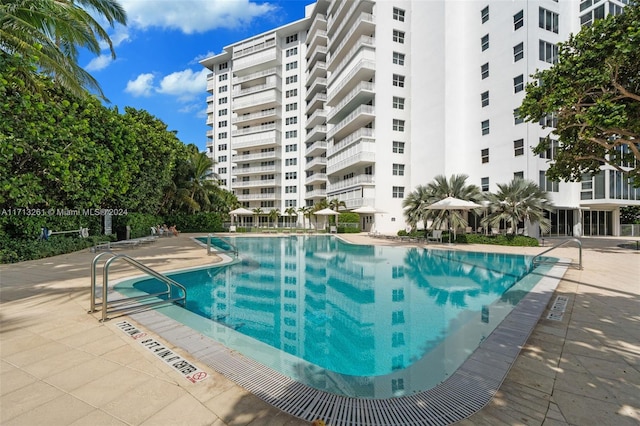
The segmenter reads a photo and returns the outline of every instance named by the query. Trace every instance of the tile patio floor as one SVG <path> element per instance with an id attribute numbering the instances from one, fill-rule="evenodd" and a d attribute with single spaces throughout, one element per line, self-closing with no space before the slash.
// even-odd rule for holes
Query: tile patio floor
<path id="1" fill-rule="evenodd" d="M 99 323 L 97 314 L 89 315 L 89 265 L 95 254 L 84 251 L 47 259 L 0 266 L 0 425 L 211 425 L 292 426 L 309 424 L 272 407 L 201 363 L 196 366 L 212 375 L 202 382 L 192 383 L 117 328 L 114 321 Z M 540 320 L 494 399 L 482 410 L 459 424 L 466 425 L 640 425 L 640 251 L 619 248 L 618 244 L 632 239 L 584 238 L 584 270 L 569 269 L 556 290 L 556 295 L 567 296 L 569 303 L 562 321 Z M 215 262 L 185 234 L 178 237 L 162 239 L 151 245 L 123 251 L 153 268 L 162 271 Z M 482 251 L 503 251 L 534 254 L 542 248 L 503 248 L 491 246 L 467 246 L 463 249 Z M 350 241 L 377 244 L 399 244 L 390 240 L 372 239 L 363 234 L 346 236 Z M 133 275 L 132 271 L 116 264 L 110 275 L 114 278 Z M 553 251 L 559 256 L 577 258 L 577 248 L 569 247 Z M 190 360 L 182 349 L 169 346 L 176 352 Z M 442 246 L 460 251 L 461 246 Z"/>

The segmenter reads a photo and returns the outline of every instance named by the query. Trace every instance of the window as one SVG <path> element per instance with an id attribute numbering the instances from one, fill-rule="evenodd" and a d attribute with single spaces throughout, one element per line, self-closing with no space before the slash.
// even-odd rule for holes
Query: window
<path id="1" fill-rule="evenodd" d="M 294 200 L 285 200 L 285 207 L 296 207 L 297 205 L 297 200 L 293 199 Z"/>
<path id="2" fill-rule="evenodd" d="M 297 165 L 297 158 L 290 158 L 285 160 L 285 165 L 288 166 L 293 166 Z"/>
<path id="3" fill-rule="evenodd" d="M 292 138 L 296 138 L 297 136 L 297 130 L 292 130 L 294 131 L 289 131 L 285 132 L 285 138 L 287 139 Z"/>
<path id="4" fill-rule="evenodd" d="M 481 161 L 483 164 L 489 162 L 489 149 L 487 148 L 481 150 Z"/>
<path id="5" fill-rule="evenodd" d="M 398 186 L 393 186 L 392 189 L 392 197 L 395 198 L 404 198 L 404 187 Z"/>
<path id="6" fill-rule="evenodd" d="M 393 30 L 393 41 L 398 43 L 403 44 L 405 39 L 405 32 L 397 30 Z"/>
<path id="7" fill-rule="evenodd" d="M 219 75 L 219 82 L 220 82 L 224 81 L 228 79 L 228 74 L 226 73 L 224 74 Z"/>
<path id="8" fill-rule="evenodd" d="M 404 301 L 405 297 L 404 293 L 404 289 L 393 289 L 392 292 L 392 301 L 397 302 L 399 302 Z M 393 270 L 395 273 L 395 268 Z M 404 276 L 404 274 L 401 275 Z"/>
<path id="9" fill-rule="evenodd" d="M 260 206 L 261 207 L 267 207 L 265 208 L 273 207 L 275 206 L 275 202 L 273 201 L 261 201 Z"/>
<path id="10" fill-rule="evenodd" d="M 220 144 L 218 147 L 218 151 L 226 151 L 227 149 L 227 145 L 226 143 L 224 144 Z"/>
<path id="11" fill-rule="evenodd" d="M 218 116 L 222 116 L 227 115 L 228 111 L 226 108 L 224 109 L 220 109 L 218 112 Z"/>
<path id="12" fill-rule="evenodd" d="M 225 86 L 220 86 L 218 89 L 218 93 L 223 93 L 227 92 L 228 88 L 227 85 L 223 85 Z"/>
<path id="13" fill-rule="evenodd" d="M 486 120 L 481 122 L 481 127 L 482 135 L 486 135 L 490 133 L 490 120 Z"/>
<path id="14" fill-rule="evenodd" d="M 290 144 L 285 146 L 285 151 L 288 152 L 296 152 L 297 150 L 297 144 Z"/>
<path id="15" fill-rule="evenodd" d="M 297 193 L 297 186 L 285 186 L 285 193 Z"/>
<path id="16" fill-rule="evenodd" d="M 558 182 L 554 182 L 547 178 L 546 173 L 546 171 L 539 171 L 539 186 L 541 190 L 548 192 L 559 192 L 559 184 Z"/>
<path id="17" fill-rule="evenodd" d="M 489 20 L 489 6 L 487 6 L 481 10 L 481 21 L 483 24 Z"/>
<path id="18" fill-rule="evenodd" d="M 286 50 L 286 57 L 289 57 L 297 54 L 298 53 L 298 49 L 299 48 L 295 47 Z"/>
<path id="19" fill-rule="evenodd" d="M 522 171 L 518 171 L 520 172 L 514 172 L 513 176 L 515 180 L 516 179 L 524 179 L 524 172 Z"/>
<path id="20" fill-rule="evenodd" d="M 486 63 L 481 66 L 481 75 L 482 79 L 485 79 L 489 77 L 489 63 Z"/>
<path id="21" fill-rule="evenodd" d="M 298 77 L 297 75 L 293 75 L 293 76 L 286 77 L 286 84 L 289 84 L 296 83 L 298 79 Z"/>
<path id="22" fill-rule="evenodd" d="M 545 9 L 541 7 L 539 9 L 539 27 L 557 34 L 558 32 L 558 27 L 559 15 L 556 13 Z"/>
<path id="23" fill-rule="evenodd" d="M 482 37 L 481 38 L 481 48 L 483 52 L 489 48 L 489 34 L 487 34 Z"/>
<path id="24" fill-rule="evenodd" d="M 294 42 L 298 40 L 298 34 L 292 34 L 294 35 L 287 36 L 285 40 L 287 44 L 290 43 Z"/>
<path id="25" fill-rule="evenodd" d="M 218 99 L 218 103 L 219 105 L 226 104 L 228 102 L 228 98 L 226 97 L 222 97 Z"/>
<path id="26" fill-rule="evenodd" d="M 400 75 L 396 74 L 393 74 L 393 86 L 400 87 L 404 87 L 405 83 L 405 76 Z"/>
<path id="27" fill-rule="evenodd" d="M 272 188 L 261 188 L 260 193 L 263 194 L 271 194 L 275 193 L 275 188 L 271 187 Z"/>
<path id="28" fill-rule="evenodd" d="M 604 4 L 583 15 L 580 18 L 580 22 L 581 26 L 591 26 L 592 22 L 598 19 L 603 19 L 605 12 L 605 8 Z"/>
<path id="29" fill-rule="evenodd" d="M 400 378 L 396 379 L 392 379 L 392 383 L 391 381 L 392 387 L 392 392 L 396 393 L 394 392 L 402 391 L 405 389 L 404 384 L 404 379 Z"/>
<path id="30" fill-rule="evenodd" d="M 519 75 L 513 79 L 514 87 L 514 93 L 517 93 L 524 90 L 524 80 L 523 75 Z"/>
<path id="31" fill-rule="evenodd" d="M 285 92 L 286 96 L 286 98 L 297 96 L 298 91 L 296 90 L 298 89 L 291 89 L 293 90 L 288 90 Z"/>
<path id="32" fill-rule="evenodd" d="M 392 170 L 392 174 L 395 176 L 404 176 L 405 165 L 403 164 L 393 164 Z"/>
<path id="33" fill-rule="evenodd" d="M 297 179 L 297 172 L 289 172 L 285 173 L 285 180 L 293 180 Z"/>
<path id="34" fill-rule="evenodd" d="M 226 162 L 227 160 L 227 156 L 225 155 L 221 155 L 220 157 L 219 155 L 217 162 L 218 160 L 218 163 Z"/>
<path id="35" fill-rule="evenodd" d="M 524 50 L 523 43 L 519 43 L 519 44 L 513 47 L 514 62 L 516 62 L 524 58 Z"/>
<path id="36" fill-rule="evenodd" d="M 405 128 L 405 120 L 393 119 L 392 128 L 392 130 L 402 132 L 404 132 Z"/>
<path id="37" fill-rule="evenodd" d="M 406 345 L 405 344 L 405 342 L 404 333 L 400 332 L 393 332 L 392 337 L 392 347 L 397 347 Z"/>
<path id="38" fill-rule="evenodd" d="M 297 116 L 293 117 L 289 117 L 285 119 L 286 125 L 298 124 L 297 123 Z"/>
<path id="39" fill-rule="evenodd" d="M 405 98 L 393 96 L 393 108 L 395 109 L 399 109 L 403 110 L 405 105 Z"/>
<path id="40" fill-rule="evenodd" d="M 298 65 L 297 61 L 295 61 L 286 64 L 286 68 L 287 72 L 289 70 L 297 69 Z"/>
<path id="41" fill-rule="evenodd" d="M 524 141 L 523 139 L 520 139 L 513 141 L 514 152 L 514 156 L 520 156 L 524 155 Z"/>
<path id="42" fill-rule="evenodd" d="M 397 52 L 393 52 L 393 64 L 402 65 L 403 67 L 405 60 L 405 54 Z"/>
<path id="43" fill-rule="evenodd" d="M 223 120 L 218 122 L 218 128 L 227 127 L 227 121 L 225 120 Z"/>
<path id="44" fill-rule="evenodd" d="M 226 61 L 225 63 L 219 64 L 218 69 L 219 70 L 224 70 L 228 68 L 228 64 Z"/>
<path id="45" fill-rule="evenodd" d="M 489 191 L 489 177 L 485 177 L 481 178 L 481 191 L 485 192 Z"/>
<path id="46" fill-rule="evenodd" d="M 218 139 L 226 139 L 227 137 L 227 132 L 222 132 L 218 133 Z"/>
<path id="47" fill-rule="evenodd" d="M 514 31 L 519 29 L 519 28 L 523 27 L 524 23 L 523 10 L 521 10 L 513 16 L 514 27 Z"/>
<path id="48" fill-rule="evenodd" d="M 485 107 L 489 105 L 489 91 L 484 91 L 486 92 L 481 93 L 481 103 L 482 107 Z"/>
<path id="49" fill-rule="evenodd" d="M 393 141 L 393 153 L 396 153 L 403 154 L 405 149 L 405 142 Z"/>
<path id="50" fill-rule="evenodd" d="M 396 279 L 404 277 L 405 275 L 403 266 L 393 266 L 392 269 L 392 279 Z"/>
<path id="51" fill-rule="evenodd" d="M 559 142 L 557 140 L 551 139 L 544 138 L 540 138 L 539 141 L 541 144 L 547 142 L 547 148 L 544 152 L 540 153 L 540 158 L 550 160 L 555 160 L 557 152 L 559 146 Z"/>
<path id="52" fill-rule="evenodd" d="M 539 124 L 543 126 L 544 127 L 557 127 L 557 114 L 554 113 L 550 113 L 540 119 Z"/>
<path id="53" fill-rule="evenodd" d="M 515 125 L 520 124 L 524 122 L 524 119 L 521 117 L 519 108 L 517 108 L 513 110 L 514 122 Z"/>
<path id="54" fill-rule="evenodd" d="M 393 9 L 393 19 L 396 20 L 403 22 L 405 21 L 405 10 L 395 7 Z"/>
<path id="55" fill-rule="evenodd" d="M 547 42 L 543 40 L 539 40 L 539 59 L 542 61 L 554 64 L 557 63 L 558 55 L 558 46 L 554 44 Z"/>
<path id="56" fill-rule="evenodd" d="M 226 174 L 227 172 L 227 168 L 225 167 L 221 167 L 219 168 L 218 169 L 218 174 Z"/>
<path id="57" fill-rule="evenodd" d="M 286 111 L 293 111 L 297 110 L 297 103 L 289 103 L 291 104 L 286 104 L 286 108 L 285 106 Z"/>

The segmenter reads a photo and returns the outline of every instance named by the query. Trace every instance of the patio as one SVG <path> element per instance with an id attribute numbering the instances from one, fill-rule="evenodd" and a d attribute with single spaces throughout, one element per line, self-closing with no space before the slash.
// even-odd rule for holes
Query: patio
<path id="1" fill-rule="evenodd" d="M 96 315 L 88 315 L 89 265 L 94 254 L 84 251 L 47 259 L 0 266 L 0 422 L 4 425 L 138 424 L 277 425 L 304 425 L 308 423 L 277 410 L 201 363 L 196 366 L 210 375 L 207 379 L 192 383 L 117 327 L 117 319 L 101 325 Z M 460 424 L 471 425 L 531 424 L 557 425 L 568 424 L 635 425 L 640 421 L 640 317 L 638 313 L 640 252 L 617 247 L 630 241 L 604 238 L 584 238 L 584 270 L 568 269 L 551 301 L 558 295 L 568 297 L 567 309 L 560 320 L 541 319 L 520 354 L 498 393 L 489 405 Z M 162 239 L 151 245 L 138 246 L 125 252 L 153 268 L 162 271 L 215 262 L 185 234 L 176 238 Z M 456 245 L 450 249 L 464 250 L 539 253 L 543 248 L 525 248 Z M 413 243 L 369 238 L 364 234 L 351 234 L 343 237 L 357 243 L 410 245 Z M 115 267 L 111 274 L 114 278 L 132 275 L 131 270 Z M 557 256 L 576 257 L 576 248 L 561 248 Z M 170 349 L 189 361 L 192 357 L 180 348 L 169 345 Z M 161 336 L 151 335 L 157 342 L 166 343 Z"/>

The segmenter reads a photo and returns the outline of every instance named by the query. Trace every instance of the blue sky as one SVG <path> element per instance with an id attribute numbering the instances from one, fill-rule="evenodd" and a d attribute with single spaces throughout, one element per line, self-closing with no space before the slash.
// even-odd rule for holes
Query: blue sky
<path id="1" fill-rule="evenodd" d="M 206 146 L 206 75 L 208 71 L 198 63 L 200 59 L 222 52 L 223 47 L 248 37 L 302 18 L 306 4 L 312 4 L 314 0 L 274 0 L 268 1 L 252 0 L 120 0 L 128 15 L 128 25 L 107 29 L 118 57 L 112 61 L 106 45 L 100 56 L 82 55 L 79 63 L 97 79 L 110 103 L 105 105 L 112 107 L 117 106 L 122 114 L 125 106 L 146 110 L 167 124 L 170 130 L 176 130 L 180 139 L 185 143 L 194 143 L 203 151 Z"/>

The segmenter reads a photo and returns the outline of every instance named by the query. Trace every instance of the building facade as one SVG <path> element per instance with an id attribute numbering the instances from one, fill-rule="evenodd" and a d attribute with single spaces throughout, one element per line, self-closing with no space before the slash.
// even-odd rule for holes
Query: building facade
<path id="1" fill-rule="evenodd" d="M 517 176 L 532 180 L 549 193 L 557 210 L 551 215 L 553 235 L 619 235 L 619 207 L 640 204 L 640 190 L 633 188 L 620 172 L 604 168 L 600 174 L 577 183 L 551 182 L 544 176 L 555 150 L 537 156 L 530 149 L 551 132 L 555 117 L 549 116 L 539 124 L 523 123 L 517 111 L 525 94 L 525 87 L 534 71 L 550 67 L 557 61 L 557 44 L 596 19 L 621 12 L 626 0 L 555 1 L 549 0 L 503 2 L 487 1 L 428 1 L 320 0 L 306 7 L 305 18 L 223 48 L 223 52 L 200 62 L 211 71 L 207 79 L 208 148 L 223 185 L 234 192 L 244 207 L 265 212 L 310 206 L 325 198 L 343 201 L 349 211 L 361 209 L 361 229 L 394 234 L 405 227 L 402 200 L 417 186 L 430 182 L 436 175 L 467 174 L 470 182 L 489 192 Z"/>

